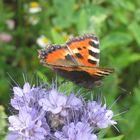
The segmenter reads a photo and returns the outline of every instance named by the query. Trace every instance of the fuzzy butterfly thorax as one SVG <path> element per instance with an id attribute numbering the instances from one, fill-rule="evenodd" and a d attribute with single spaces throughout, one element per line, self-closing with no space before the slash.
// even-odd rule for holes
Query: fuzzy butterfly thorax
<path id="1" fill-rule="evenodd" d="M 91 88 L 101 83 L 101 79 L 105 76 L 108 75 L 113 72 L 113 69 L 105 68 L 99 68 L 99 57 L 100 55 L 99 42 L 98 38 L 94 35 L 92 34 L 88 34 L 83 36 L 72 38 L 67 41 L 65 45 L 49 45 L 44 49 L 40 50 L 39 53 L 40 62 L 44 65 L 52 69 L 60 75 L 66 78 L 79 85 L 81 85 L 87 88 Z"/>

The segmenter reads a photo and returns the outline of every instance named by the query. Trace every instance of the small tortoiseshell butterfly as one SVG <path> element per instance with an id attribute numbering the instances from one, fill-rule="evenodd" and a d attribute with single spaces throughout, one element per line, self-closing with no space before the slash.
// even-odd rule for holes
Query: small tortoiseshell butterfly
<path id="1" fill-rule="evenodd" d="M 91 34 L 88 34 L 83 36 L 72 38 L 67 41 L 65 45 L 48 45 L 48 47 L 39 51 L 39 54 L 40 62 L 44 65 L 51 68 L 52 69 L 62 76 L 70 80 L 75 83 L 83 86 L 87 88 L 91 88 L 100 83 L 102 78 L 107 75 L 108 75 L 113 72 L 113 70 L 108 68 L 99 68 L 99 56 L 100 52 L 99 45 L 99 41 L 95 35 Z"/>

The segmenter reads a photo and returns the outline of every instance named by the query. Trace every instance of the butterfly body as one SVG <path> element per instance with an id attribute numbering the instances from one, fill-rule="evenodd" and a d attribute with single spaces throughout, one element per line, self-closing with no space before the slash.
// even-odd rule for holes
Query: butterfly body
<path id="1" fill-rule="evenodd" d="M 76 84 L 80 85 L 81 86 L 88 88 L 93 88 L 95 85 L 97 85 L 95 86 L 100 85 L 101 81 L 101 77 L 96 76 L 92 77 L 88 73 L 84 71 L 79 71 L 81 72 L 77 71 L 66 71 L 59 69 L 54 70 L 60 75 L 70 80 Z"/>
<path id="2" fill-rule="evenodd" d="M 99 68 L 99 57 L 100 51 L 99 46 L 99 42 L 96 36 L 92 34 L 88 34 L 81 37 L 78 37 L 70 39 L 65 45 L 51 45 L 46 48 L 39 51 L 39 54 L 40 62 L 44 65 L 51 68 L 52 69 L 62 76 L 68 79 L 77 84 L 81 85 L 85 87 L 90 88 L 96 85 L 101 82 L 101 80 L 104 76 L 108 75 L 113 72 L 113 70 L 108 68 Z"/>

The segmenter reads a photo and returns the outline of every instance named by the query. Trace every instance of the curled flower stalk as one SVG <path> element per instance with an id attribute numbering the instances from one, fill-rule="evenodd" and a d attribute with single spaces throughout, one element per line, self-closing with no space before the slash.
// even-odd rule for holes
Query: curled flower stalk
<path id="1" fill-rule="evenodd" d="M 112 111 L 107 109 L 106 104 L 104 105 L 95 101 L 86 101 L 81 97 L 76 96 L 75 94 L 71 94 L 67 97 L 64 93 L 60 93 L 56 88 L 47 89 L 40 86 L 35 86 L 31 87 L 30 83 L 25 83 L 23 88 L 17 87 L 13 87 L 13 97 L 11 100 L 11 106 L 16 110 L 16 114 L 14 114 L 8 117 L 9 123 L 9 134 L 7 137 L 8 140 L 12 139 L 35 140 L 35 139 L 40 140 L 98 140 L 98 136 L 96 131 L 98 128 L 98 131 L 111 125 L 115 125 L 117 122 L 112 119 L 114 115 Z"/>

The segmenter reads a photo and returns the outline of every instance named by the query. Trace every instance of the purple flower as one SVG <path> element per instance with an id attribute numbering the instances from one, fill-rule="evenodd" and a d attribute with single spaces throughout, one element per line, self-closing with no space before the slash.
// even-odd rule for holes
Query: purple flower
<path id="1" fill-rule="evenodd" d="M 56 139 L 57 137 L 58 139 L 59 140 L 97 140 L 97 136 L 93 133 L 92 134 L 92 129 L 89 125 L 89 124 L 81 122 L 79 122 L 75 124 L 73 122 L 68 125 L 66 125 L 62 128 L 62 132 L 59 131 L 55 132 Z"/>
<path id="2" fill-rule="evenodd" d="M 67 99 L 66 107 L 69 108 L 73 108 L 73 110 L 78 110 L 82 108 L 83 104 L 82 100 L 74 95 L 75 94 L 70 94 Z"/>
<path id="3" fill-rule="evenodd" d="M 63 114 L 64 117 L 67 113 L 66 114 L 67 109 L 70 109 L 77 110 L 82 107 L 83 104 L 82 103 L 81 99 L 77 98 L 74 94 L 70 94 L 68 97 L 65 95 L 60 93 L 54 89 L 53 89 L 49 92 L 48 96 L 45 97 L 47 98 L 40 99 L 39 102 L 40 106 L 42 106 L 44 110 L 52 112 L 54 114 L 55 114 L 61 113 L 61 115 Z"/>
<path id="4" fill-rule="evenodd" d="M 14 97 L 15 98 L 11 99 L 11 104 L 14 108 L 18 110 L 24 108 L 26 108 L 27 109 L 30 99 L 29 93 L 34 89 L 30 87 L 29 83 L 25 83 L 23 87 L 23 89 L 19 87 L 13 87 Z"/>
<path id="5" fill-rule="evenodd" d="M 42 140 L 46 140 L 44 139 L 51 140 L 97 140 L 95 133 L 96 128 L 100 128 L 100 129 L 108 127 L 110 125 L 115 125 L 116 123 L 113 119 L 113 113 L 111 110 L 107 109 L 106 104 L 104 105 L 95 101 L 86 101 L 82 98 L 78 97 L 71 93 L 68 97 L 63 93 L 59 93 L 55 88 L 49 89 L 49 90 L 40 86 L 35 88 L 35 86 L 31 87 L 29 83 L 25 83 L 23 88 L 19 87 L 13 87 L 13 92 L 14 96 L 11 100 L 12 107 L 16 110 L 17 114 L 8 117 L 9 123 L 9 134 L 7 137 L 9 140 L 12 139 L 35 140 L 33 139 Z"/>
<path id="6" fill-rule="evenodd" d="M 18 135 L 15 133 L 11 133 L 13 132 L 9 133 L 6 137 L 6 140 L 16 140 L 20 139 L 19 135 Z"/>
<path id="7" fill-rule="evenodd" d="M 17 110 L 22 110 L 26 109 L 26 111 L 31 111 L 33 107 L 34 109 L 37 108 L 37 110 L 40 106 L 38 104 L 39 99 L 41 99 L 45 97 L 46 95 L 47 97 L 48 92 L 44 89 L 40 87 L 32 87 L 28 84 L 30 83 L 25 83 L 23 87 L 23 89 L 19 87 L 14 87 L 13 90 L 14 94 L 14 98 L 11 99 L 11 105 Z"/>
<path id="8" fill-rule="evenodd" d="M 24 111 L 20 111 L 18 115 L 14 115 L 9 117 L 8 119 L 10 124 L 9 129 L 9 131 L 13 132 L 14 134 L 16 133 L 19 137 L 23 139 L 28 139 L 33 140 L 35 139 L 42 140 L 46 137 L 45 136 L 49 134 L 49 126 L 48 129 L 45 129 L 41 126 L 43 125 L 41 120 L 37 118 L 35 119 L 32 118 L 34 117 L 30 114 Z"/>
<path id="9" fill-rule="evenodd" d="M 43 107 L 44 110 L 52 112 L 53 114 L 57 114 L 61 112 L 63 108 L 64 107 L 65 107 L 67 99 L 67 96 L 64 95 L 59 93 L 54 89 L 52 89 L 49 93 L 48 98 L 40 99 L 39 101 L 39 105 Z"/>
<path id="10" fill-rule="evenodd" d="M 50 130 L 45 118 L 45 113 L 43 109 L 39 106 L 38 101 L 40 99 L 46 96 L 48 93 L 46 90 L 40 87 L 32 87 L 28 84 L 30 83 L 25 83 L 23 87 L 23 88 L 18 87 L 14 87 L 13 89 L 14 97 L 15 98 L 11 99 L 11 104 L 18 112 L 18 114 L 17 115 L 13 115 L 8 118 L 10 125 L 9 124 L 9 129 L 11 136 L 19 137 L 21 139 L 26 139 L 24 140 L 33 139 L 37 139 L 41 140 L 46 138 L 45 137 L 49 134 Z"/>
<path id="11" fill-rule="evenodd" d="M 97 103 L 96 101 L 91 101 L 93 102 L 88 102 L 87 105 L 84 118 L 86 120 L 94 127 L 105 128 L 109 126 L 110 125 L 115 125 L 116 123 L 116 121 L 112 120 L 113 114 L 113 112 L 112 111 L 107 109 L 106 106 L 106 104 L 103 105 L 103 107 L 101 103 Z"/>
<path id="12" fill-rule="evenodd" d="M 51 91 L 50 89 L 48 96 L 39 100 L 39 104 L 47 113 L 48 111 L 47 118 L 48 116 L 49 125 L 54 129 L 58 129 L 63 126 L 66 122 L 67 121 L 78 120 L 79 116 L 81 115 L 80 112 L 81 107 L 82 109 L 83 104 L 81 100 L 82 99 L 77 98 L 74 94 L 70 94 L 67 98 L 67 96 L 63 94 L 58 92 L 57 90 L 53 89 Z"/>
<path id="13" fill-rule="evenodd" d="M 66 104 L 63 108 L 63 111 L 61 112 L 61 116 L 66 117 L 68 117 L 66 118 L 70 120 L 71 119 L 77 120 L 75 119 L 79 117 L 80 114 L 81 116 L 81 112 L 83 105 L 83 103 L 81 99 L 77 97 L 73 94 L 71 94 L 67 97 L 67 101 Z"/>

